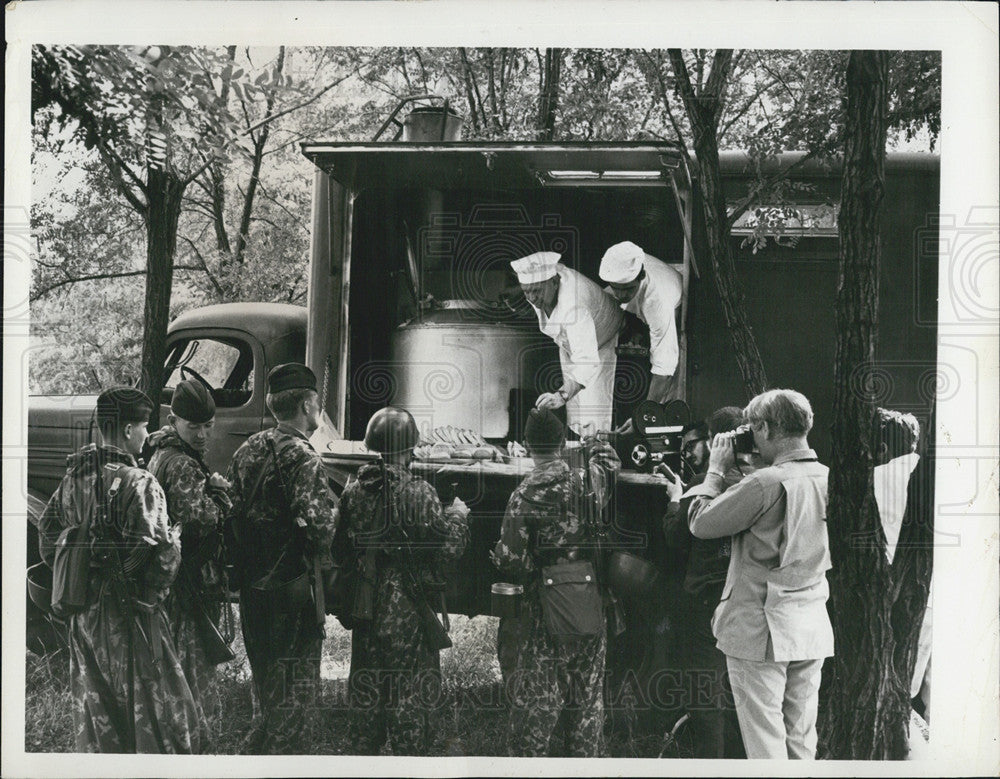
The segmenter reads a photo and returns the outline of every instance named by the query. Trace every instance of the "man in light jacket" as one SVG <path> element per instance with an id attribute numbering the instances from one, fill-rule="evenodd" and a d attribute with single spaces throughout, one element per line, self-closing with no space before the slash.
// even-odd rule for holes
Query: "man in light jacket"
<path id="1" fill-rule="evenodd" d="M 689 524 L 692 534 L 699 538 L 733 537 L 730 563 L 721 601 L 711 623 L 718 647 L 725 655 L 739 722 L 748 758 L 809 759 L 815 758 L 818 693 L 823 659 L 833 654 L 833 634 L 826 607 L 829 591 L 825 572 L 831 567 L 826 521 L 828 467 L 821 465 L 806 440 L 814 419 L 809 401 L 797 391 L 770 390 L 752 399 L 743 413 L 765 466 L 726 490 L 722 476 L 735 463 L 734 432 L 717 435 L 712 444 L 708 473 L 703 484 L 690 490 Z"/>

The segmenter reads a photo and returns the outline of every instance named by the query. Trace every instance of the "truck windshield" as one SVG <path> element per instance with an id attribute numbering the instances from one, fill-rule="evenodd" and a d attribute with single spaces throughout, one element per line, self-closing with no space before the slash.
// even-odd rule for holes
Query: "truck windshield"
<path id="1" fill-rule="evenodd" d="M 211 392 L 218 407 L 237 407 L 249 402 L 252 393 L 254 370 L 252 349 L 247 343 L 234 339 L 222 339 L 210 337 L 190 337 L 175 341 L 169 349 L 165 369 L 165 379 L 164 396 L 167 402 L 178 382 L 185 379 L 192 379 L 203 382 Z"/>

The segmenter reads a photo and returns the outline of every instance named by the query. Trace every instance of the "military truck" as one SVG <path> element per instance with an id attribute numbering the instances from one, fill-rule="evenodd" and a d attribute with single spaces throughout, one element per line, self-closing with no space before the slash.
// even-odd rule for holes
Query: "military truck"
<path id="1" fill-rule="evenodd" d="M 563 262 L 594 279 L 605 248 L 627 239 L 681 270 L 685 292 L 677 316 L 680 350 L 677 385 L 693 419 L 746 399 L 699 231 L 697 194 L 682 150 L 669 142 L 504 143 L 406 139 L 390 143 L 305 143 L 302 153 L 315 164 L 308 306 L 226 303 L 188 311 L 169 325 L 163 404 L 181 377 L 193 377 L 209 385 L 219 410 L 210 466 L 221 471 L 244 438 L 273 423 L 264 406 L 265 374 L 277 363 L 303 359 L 320 377 L 322 403 L 333 429 L 322 449 L 333 480 L 340 487 L 369 455 L 360 444 L 370 413 L 390 402 L 410 409 L 428 441 L 441 429 L 463 430 L 500 449 L 520 438 L 525 416 L 539 394 L 559 386 L 560 372 L 555 345 L 542 335 L 509 267 L 510 260 L 542 249 L 561 253 Z M 770 383 L 799 389 L 813 401 L 817 421 L 812 439 L 822 460 L 829 458 L 835 347 L 834 303 L 838 276 L 837 210 L 840 169 L 809 162 L 797 166 L 785 199 L 756 203 L 732 230 L 738 274 Z M 877 371 L 888 377 L 882 405 L 913 412 L 925 422 L 932 410 L 936 331 L 939 159 L 931 155 L 891 154 L 887 162 Z M 487 555 L 497 540 L 506 500 L 526 468 L 525 463 L 499 456 L 488 461 L 457 457 L 416 460 L 412 467 L 434 483 L 445 501 L 457 493 L 471 506 L 472 543 L 450 577 L 449 609 L 468 615 L 489 613 L 490 584 L 495 577 Z M 95 398 L 37 397 L 29 405 L 29 517 L 35 519 L 63 472 L 65 455 L 87 441 Z M 658 477 L 625 468 L 610 509 L 620 542 L 657 566 L 665 566 L 661 521 L 667 498 Z M 660 589 L 632 608 L 628 631 L 617 642 L 611 657 L 649 672 L 660 654 L 668 589 Z M 621 345 L 616 381 L 615 423 L 623 421 L 647 392 L 648 357 L 640 346 Z M 722 155 L 727 200 L 746 198 L 756 177 L 743 154 Z M 782 238 L 758 246 L 754 220 L 780 221 Z M 798 160 L 792 154 L 771 161 L 772 169 Z"/>

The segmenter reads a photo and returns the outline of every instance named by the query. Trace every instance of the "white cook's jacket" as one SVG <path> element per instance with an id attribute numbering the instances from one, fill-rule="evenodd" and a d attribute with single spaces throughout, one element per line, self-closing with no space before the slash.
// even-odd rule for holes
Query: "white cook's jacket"
<path id="1" fill-rule="evenodd" d="M 683 293 L 683 280 L 680 272 L 670 265 L 646 253 L 643 262 L 645 276 L 632 300 L 620 307 L 633 314 L 646 323 L 650 331 L 650 349 L 651 373 L 661 376 L 671 376 L 675 373 L 679 358 L 679 351 L 675 317 L 675 310 L 680 304 Z"/>
<path id="2" fill-rule="evenodd" d="M 538 317 L 540 330 L 554 341 L 559 348 L 561 372 L 585 388 L 567 402 L 567 424 L 579 434 L 584 435 L 611 428 L 614 381 L 618 335 L 622 325 L 623 315 L 613 299 L 603 291 L 599 285 L 578 272 L 560 263 L 556 266 L 560 283 L 555 307 L 549 317 L 538 307 L 533 306 Z"/>

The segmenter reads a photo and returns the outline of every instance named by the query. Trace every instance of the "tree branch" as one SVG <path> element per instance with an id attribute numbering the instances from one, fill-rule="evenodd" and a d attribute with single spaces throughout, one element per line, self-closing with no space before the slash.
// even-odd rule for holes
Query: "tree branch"
<path id="1" fill-rule="evenodd" d="M 189 246 L 201 264 L 203 270 L 214 288 L 220 299 L 225 299 L 225 293 L 217 280 L 210 270 L 205 259 L 197 247 L 196 243 L 186 236 L 182 235 L 181 237 Z"/>
<path id="2" fill-rule="evenodd" d="M 686 102 L 690 101 L 697 106 L 697 97 L 691 82 L 689 74 L 680 49 L 667 49 L 678 90 L 681 94 L 682 99 Z"/>
<path id="3" fill-rule="evenodd" d="M 723 96 L 730 74 L 733 55 L 733 49 L 718 49 L 715 53 L 702 97 L 711 101 L 713 126 L 717 128 L 724 104 Z"/>
<path id="4" fill-rule="evenodd" d="M 798 160 L 792 163 L 757 185 L 751 185 L 747 196 L 737 202 L 732 211 L 728 214 L 727 219 L 730 228 L 743 213 L 762 195 L 773 189 L 778 183 L 787 178 L 792 172 L 820 154 L 822 150 L 818 148 L 809 151 Z"/>
<path id="5" fill-rule="evenodd" d="M 50 285 L 38 292 L 30 296 L 30 301 L 35 301 L 47 294 L 59 288 L 80 282 L 95 280 L 130 277 L 146 275 L 147 270 L 140 270 L 138 271 L 133 271 L 87 275 L 76 277 L 70 277 Z M 181 270 L 200 271 L 204 269 L 196 266 L 173 266 L 173 270 Z"/>
<path id="6" fill-rule="evenodd" d="M 141 193 L 145 196 L 146 192 L 145 185 L 137 179 L 134 173 L 113 151 L 102 142 L 97 145 L 98 152 L 104 161 L 106 166 L 110 172 L 116 187 L 134 210 L 143 216 L 147 209 L 147 205 L 132 189 L 124 180 L 123 171 L 129 174 L 129 177 L 138 182 Z"/>
<path id="7" fill-rule="evenodd" d="M 719 131 L 719 135 L 720 139 L 724 137 L 738 120 L 745 115 L 757 100 L 767 91 L 777 84 L 776 80 L 771 80 L 763 86 L 757 88 L 755 92 L 746 102 L 743 107 L 739 109 L 724 123 Z"/>
<path id="8" fill-rule="evenodd" d="M 682 150 L 689 165 L 693 168 L 693 161 L 689 152 L 687 143 L 681 130 L 679 123 L 673 113 L 662 71 L 661 61 L 653 59 L 648 52 L 642 52 L 655 76 L 659 93 L 666 114 L 675 133 L 677 141 L 681 144 Z"/>
<path id="9" fill-rule="evenodd" d="M 264 124 L 275 121 L 280 118 L 296 111 L 318 100 L 321 96 L 352 76 L 359 73 L 361 67 L 360 63 L 353 71 L 335 80 L 312 95 L 308 98 L 296 104 L 281 110 L 253 125 L 248 128 L 244 134 L 249 133 L 257 129 Z"/>
<path id="10" fill-rule="evenodd" d="M 467 54 L 465 47 L 458 48 L 472 86 L 476 100 L 476 105 L 479 109 L 483 129 L 485 130 L 488 124 L 485 109 L 476 78 Z"/>
<path id="11" fill-rule="evenodd" d="M 271 192 L 264 186 L 263 182 L 259 182 L 259 188 L 261 193 L 265 198 L 282 211 L 301 227 L 305 228 L 306 224 L 301 215 L 294 212 L 287 208 L 284 204 L 277 200 Z"/>

